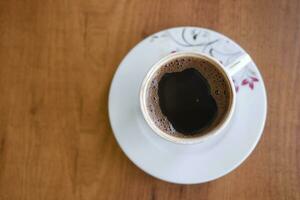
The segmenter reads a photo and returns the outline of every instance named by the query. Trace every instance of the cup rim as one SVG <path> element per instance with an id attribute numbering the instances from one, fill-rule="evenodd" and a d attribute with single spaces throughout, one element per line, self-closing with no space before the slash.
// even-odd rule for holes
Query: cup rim
<path id="1" fill-rule="evenodd" d="M 229 123 L 231 119 L 235 109 L 236 97 L 236 93 L 235 89 L 234 84 L 230 75 L 225 69 L 224 65 L 214 58 L 206 54 L 196 52 L 182 51 L 178 52 L 172 53 L 162 58 L 152 66 L 148 72 L 143 80 L 140 90 L 140 108 L 142 112 L 144 118 L 147 123 L 154 132 L 161 137 L 171 142 L 179 144 L 193 144 L 198 143 L 213 137 L 217 135 L 225 129 Z M 180 138 L 180 137 L 173 136 L 163 131 L 156 126 L 150 116 L 146 108 L 146 98 L 148 85 L 154 73 L 162 66 L 167 62 L 172 59 L 180 57 L 184 57 L 185 56 L 189 56 L 203 59 L 209 62 L 219 69 L 224 75 L 229 83 L 232 97 L 230 102 L 230 106 L 229 110 L 224 117 L 221 122 L 206 134 L 194 137 L 184 137 Z"/>

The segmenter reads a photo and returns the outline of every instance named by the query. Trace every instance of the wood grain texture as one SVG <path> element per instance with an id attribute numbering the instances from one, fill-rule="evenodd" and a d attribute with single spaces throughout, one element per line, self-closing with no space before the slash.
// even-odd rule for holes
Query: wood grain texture
<path id="1" fill-rule="evenodd" d="M 0 7 L 0 200 L 87 200 L 128 199 L 132 200 L 181 199 L 213 200 L 217 199 L 300 200 L 300 97 L 299 93 L 300 61 L 300 0 L 264 0 L 240 1 L 214 0 L 210 1 L 194 0 L 178 1 L 166 0 L 162 1 L 120 0 L 0 0 Z M 109 85 L 120 61 L 132 47 L 144 37 L 162 29 L 182 25 L 190 25 L 210 28 L 221 32 L 236 40 L 250 53 L 257 63 L 263 75 L 268 93 L 268 118 L 262 139 L 252 155 L 237 170 L 222 178 L 202 185 L 175 185 L 158 180 L 144 173 L 130 162 L 121 151 L 113 137 L 108 118 L 107 104 Z"/>

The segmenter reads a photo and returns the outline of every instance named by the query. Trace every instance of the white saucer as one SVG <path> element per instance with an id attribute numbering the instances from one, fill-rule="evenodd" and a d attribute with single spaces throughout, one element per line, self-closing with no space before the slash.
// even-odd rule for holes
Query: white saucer
<path id="1" fill-rule="evenodd" d="M 153 176 L 166 181 L 175 183 L 190 184 L 207 182 L 223 176 L 236 168 L 248 157 L 255 147 L 259 140 L 265 124 L 267 104 L 265 87 L 261 76 L 254 62 L 250 64 L 243 70 L 234 77 L 237 91 L 237 105 L 232 122 L 226 132 L 218 137 L 202 143 L 193 145 L 188 145 L 174 144 L 156 135 L 146 123 L 140 110 L 139 101 L 139 90 L 144 77 L 153 64 L 166 55 L 175 51 L 187 50 L 191 51 L 202 52 L 212 55 L 226 65 L 242 54 L 244 50 L 232 40 L 219 33 L 207 29 L 192 27 L 179 27 L 162 31 L 150 36 L 142 41 L 130 51 L 121 63 L 115 75 L 111 85 L 109 97 L 109 117 L 114 134 L 120 146 L 129 159 L 144 171 Z"/>

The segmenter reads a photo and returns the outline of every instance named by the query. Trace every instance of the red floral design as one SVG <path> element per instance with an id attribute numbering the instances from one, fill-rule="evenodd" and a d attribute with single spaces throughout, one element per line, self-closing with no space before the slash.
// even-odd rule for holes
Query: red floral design
<path id="1" fill-rule="evenodd" d="M 252 91 L 254 88 L 254 83 L 259 81 L 258 80 L 256 77 L 250 76 L 250 77 L 243 79 L 243 82 L 242 80 L 241 85 L 244 85 L 242 86 L 247 85 L 248 85 Z"/>

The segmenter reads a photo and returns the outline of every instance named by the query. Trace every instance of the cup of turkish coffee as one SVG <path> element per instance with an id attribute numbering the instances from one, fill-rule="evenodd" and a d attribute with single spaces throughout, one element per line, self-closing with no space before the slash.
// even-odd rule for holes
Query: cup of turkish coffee
<path id="1" fill-rule="evenodd" d="M 248 54 L 243 55 L 227 66 L 223 66 L 219 61 L 212 57 L 205 54 L 190 52 L 179 52 L 170 54 L 154 64 L 144 79 L 140 92 L 140 104 L 143 115 L 146 121 L 156 134 L 172 142 L 184 144 L 191 144 L 199 142 L 218 134 L 227 127 L 232 117 L 235 108 L 236 94 L 234 85 L 231 76 L 247 65 L 252 60 Z"/>

